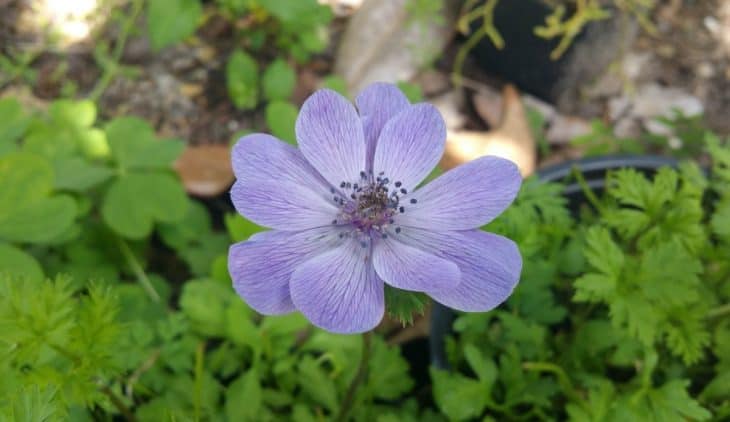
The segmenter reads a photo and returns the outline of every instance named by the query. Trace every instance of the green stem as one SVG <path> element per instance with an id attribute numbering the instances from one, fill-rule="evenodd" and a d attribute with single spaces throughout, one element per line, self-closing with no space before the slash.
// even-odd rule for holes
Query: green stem
<path id="1" fill-rule="evenodd" d="M 351 382 L 341 406 L 336 421 L 341 422 L 345 422 L 348 418 L 349 413 L 355 401 L 355 396 L 358 388 L 365 380 L 367 373 L 371 349 L 371 332 L 367 332 L 363 334 L 362 339 L 363 340 L 361 358 L 357 372 Z"/>
<path id="2" fill-rule="evenodd" d="M 160 302 L 161 299 L 158 293 L 152 285 L 143 268 L 135 256 L 128 244 L 121 238 L 117 238 L 119 246 L 119 248 L 127 262 L 130 268 L 134 273 L 137 280 L 153 301 Z"/>
<path id="3" fill-rule="evenodd" d="M 205 342 L 201 341 L 196 348 L 195 361 L 195 384 L 194 407 L 194 421 L 200 421 L 201 410 L 201 406 L 202 384 L 204 364 L 205 346 Z"/>
<path id="4" fill-rule="evenodd" d="M 572 173 L 587 199 L 592 206 L 601 213 L 602 207 L 600 202 L 595 194 L 591 189 L 584 177 L 580 169 L 576 164 L 572 168 Z"/>
<path id="5" fill-rule="evenodd" d="M 135 26 L 136 21 L 142 10 L 144 4 L 144 0 L 133 0 L 131 13 L 123 20 L 118 38 L 111 55 L 105 59 L 105 63 L 102 62 L 103 72 L 90 94 L 87 96 L 90 100 L 97 102 L 101 96 L 120 71 L 119 61 L 120 61 L 129 36 L 130 36 Z"/>
<path id="6" fill-rule="evenodd" d="M 726 303 L 728 304 L 725 304 L 710 310 L 707 314 L 707 318 L 710 319 L 714 319 L 722 317 L 727 315 L 730 314 L 730 303 Z"/>

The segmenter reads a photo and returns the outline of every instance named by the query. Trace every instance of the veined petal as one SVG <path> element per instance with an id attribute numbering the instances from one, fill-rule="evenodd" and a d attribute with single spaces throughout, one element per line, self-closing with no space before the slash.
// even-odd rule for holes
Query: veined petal
<path id="1" fill-rule="evenodd" d="M 460 272 L 456 264 L 412 246 L 403 243 L 395 239 L 398 235 L 378 240 L 375 244 L 373 250 L 373 264 L 377 273 L 383 281 L 394 287 L 406 290 L 422 292 L 454 288 L 460 281 Z"/>
<path id="2" fill-rule="evenodd" d="M 401 232 L 402 240 L 455 263 L 461 271 L 461 279 L 456 287 L 433 290 L 425 292 L 435 300 L 454 309 L 470 312 L 484 312 L 492 309 L 507 299 L 518 283 L 522 267 L 522 259 L 516 244 L 505 237 L 479 230 L 444 232 L 435 232 L 414 228 L 404 228 Z"/>
<path id="3" fill-rule="evenodd" d="M 313 167 L 333 186 L 338 186 L 342 181 L 355 182 L 359 179 L 360 172 L 365 169 L 365 143 L 362 123 L 353 105 L 339 94 L 331 90 L 324 89 L 316 92 L 306 100 L 302 107 L 295 126 L 296 136 L 302 153 Z"/>
<path id="4" fill-rule="evenodd" d="M 417 227 L 440 231 L 472 229 L 488 223 L 504 211 L 512 202 L 516 196 L 521 185 L 521 176 L 517 167 L 513 162 L 499 157 L 487 156 L 477 159 L 450 170 L 416 191 L 401 199 L 405 206 L 405 213 L 398 216 L 398 223 L 405 226 Z M 414 198 L 418 201 L 415 203 L 409 202 Z"/>
<path id="5" fill-rule="evenodd" d="M 319 255 L 298 266 L 291 278 L 290 291 L 294 305 L 316 326 L 337 333 L 359 333 L 373 329 L 382 319 L 384 312 L 384 284 L 377 276 L 368 256 L 370 248 L 362 248 L 358 242 L 350 238 L 334 249 Z"/>
<path id="6" fill-rule="evenodd" d="M 411 190 L 426 177 L 439 161 L 444 151 L 446 132 L 444 121 L 437 109 L 429 104 L 417 104 L 407 108 L 389 120 L 383 128 L 378 139 L 373 161 L 373 171 L 375 175 L 381 172 L 392 181 L 400 181 L 404 189 Z"/>
<path id="7" fill-rule="evenodd" d="M 321 186 L 322 193 L 328 192 L 330 186 L 309 163 L 298 149 L 270 135 L 258 133 L 242 137 L 234 146 L 231 153 L 233 169 L 237 179 L 242 180 L 277 180 L 286 181 L 316 189 Z"/>
<path id="8" fill-rule="evenodd" d="M 410 104 L 408 100 L 399 88 L 393 84 L 377 82 L 370 85 L 360 92 L 355 101 L 358 111 L 363 120 L 365 135 L 365 139 L 367 147 L 366 160 L 368 165 L 367 170 L 372 170 L 372 162 L 378 137 L 383 127 L 389 119 L 406 109 Z"/>
<path id="9" fill-rule="evenodd" d="M 337 215 L 339 209 L 323 195 L 308 188 L 285 180 L 280 181 L 272 180 L 254 180 L 240 179 L 234 183 L 230 193 L 231 199 L 237 211 L 247 218 L 260 225 L 286 231 L 294 231 L 330 225 Z"/>
<path id="10" fill-rule="evenodd" d="M 235 290 L 252 308 L 263 314 L 270 315 L 287 313 L 295 310 L 289 291 L 289 280 L 296 267 L 313 256 L 335 247 L 339 240 L 336 232 L 328 227 L 297 232 L 289 232 L 273 231 L 258 233 L 253 240 L 234 244 L 229 248 L 228 266 Z"/>

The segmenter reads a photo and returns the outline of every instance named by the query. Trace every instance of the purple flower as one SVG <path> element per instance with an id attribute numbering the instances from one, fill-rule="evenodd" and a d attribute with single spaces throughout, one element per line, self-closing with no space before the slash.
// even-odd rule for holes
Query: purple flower
<path id="1" fill-rule="evenodd" d="M 522 181 L 517 168 L 511 161 L 495 157 L 483 157 L 449 171 L 421 188 L 416 188 L 441 159 L 447 133 L 440 113 L 430 104 L 411 105 L 396 86 L 379 82 L 366 88 L 356 99 L 357 109 L 343 97 L 331 90 L 319 90 L 304 103 L 295 125 L 299 150 L 267 134 L 254 134 L 243 137 L 233 149 L 233 165 L 237 180 L 230 194 L 236 209 L 248 219 L 273 229 L 253 236 L 250 240 L 230 246 L 229 269 L 236 291 L 251 307 L 263 314 L 281 314 L 299 310 L 315 325 L 337 333 L 354 333 L 372 330 L 384 315 L 384 282 L 399 289 L 423 292 L 444 305 L 464 311 L 488 311 L 504 301 L 518 283 L 522 262 L 517 246 L 509 239 L 476 229 L 494 219 L 513 201 Z"/>

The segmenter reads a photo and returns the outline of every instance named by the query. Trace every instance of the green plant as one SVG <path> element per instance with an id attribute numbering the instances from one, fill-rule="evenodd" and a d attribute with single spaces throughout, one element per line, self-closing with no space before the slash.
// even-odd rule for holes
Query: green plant
<path id="1" fill-rule="evenodd" d="M 533 419 L 606 420 L 693 420 L 724 419 L 730 410 L 725 364 L 730 271 L 724 257 L 729 251 L 723 216 L 726 212 L 728 147 L 710 134 L 706 145 L 715 165 L 709 179 L 691 162 L 676 169 L 662 168 L 652 179 L 629 168 L 609 174 L 604 195 L 585 191 L 586 203 L 572 216 L 560 194 L 560 185 L 543 185 L 534 180 L 526 183 L 516 204 L 489 227 L 517 240 L 525 259 L 521 284 L 504 309 L 488 314 L 459 316 L 454 324 L 456 336 L 447 341 L 449 357 L 458 374 L 432 369 L 436 404 L 452 419 L 462 420 L 487 414 L 499 420 Z M 473 397 L 465 407 L 464 396 Z M 719 198 L 711 203 L 704 201 L 709 197 Z"/>

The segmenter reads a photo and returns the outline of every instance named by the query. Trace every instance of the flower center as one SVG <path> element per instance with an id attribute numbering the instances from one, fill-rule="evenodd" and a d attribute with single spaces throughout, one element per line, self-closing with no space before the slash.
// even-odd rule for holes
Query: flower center
<path id="1" fill-rule="evenodd" d="M 333 200 L 339 206 L 340 210 L 336 219 L 331 222 L 335 225 L 348 225 L 352 227 L 354 234 L 362 239 L 363 246 L 367 246 L 367 242 L 374 236 L 387 237 L 386 230 L 388 226 L 394 224 L 394 218 L 397 214 L 405 212 L 405 207 L 400 204 L 401 196 L 408 193 L 400 181 L 393 182 L 382 173 L 375 175 L 361 171 L 359 183 L 341 182 L 338 190 L 332 187 Z M 399 233 L 401 228 L 396 227 L 394 232 Z M 411 203 L 415 203 L 416 199 L 411 199 Z M 345 233 L 340 236 L 349 235 Z"/>

